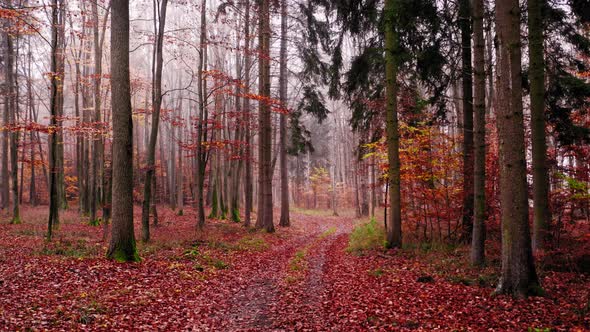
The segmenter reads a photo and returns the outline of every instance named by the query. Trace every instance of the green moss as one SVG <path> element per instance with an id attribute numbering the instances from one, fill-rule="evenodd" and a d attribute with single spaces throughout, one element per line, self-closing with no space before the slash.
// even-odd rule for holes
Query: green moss
<path id="1" fill-rule="evenodd" d="M 320 239 L 323 239 L 332 235 L 337 231 L 337 228 L 333 226 L 334 227 L 331 227 L 320 235 Z"/>
<path id="2" fill-rule="evenodd" d="M 238 247 L 240 250 L 249 251 L 261 252 L 267 250 L 269 247 L 269 245 L 263 238 L 255 236 L 245 236 L 245 237 L 239 240 L 238 243 Z"/>
<path id="3" fill-rule="evenodd" d="M 126 262 L 140 262 L 141 260 L 137 252 L 137 251 L 135 243 L 134 241 L 130 249 L 131 250 L 126 250 L 118 245 L 115 249 L 109 256 L 108 258 L 115 260 L 117 262 L 123 263 Z"/>
<path id="4" fill-rule="evenodd" d="M 10 224 L 16 225 L 17 224 L 21 224 L 22 222 L 21 217 L 20 219 L 20 215 L 16 215 L 11 221 Z"/>
<path id="5" fill-rule="evenodd" d="M 100 225 L 102 220 L 100 219 L 102 218 L 97 218 L 94 220 L 90 220 L 89 223 L 90 226 L 98 226 Z"/>
<path id="6" fill-rule="evenodd" d="M 212 262 L 212 264 L 215 268 L 219 270 L 221 269 L 225 269 L 229 268 L 229 265 L 225 262 L 221 260 L 217 259 L 214 259 Z"/>
<path id="7" fill-rule="evenodd" d="M 184 214 L 183 209 L 180 209 L 177 214 L 177 216 L 183 216 Z"/>
<path id="8" fill-rule="evenodd" d="M 378 277 L 382 276 L 385 272 L 382 268 L 377 268 L 373 270 L 368 271 L 371 276 Z"/>
<path id="9" fill-rule="evenodd" d="M 81 258 L 93 257 L 98 254 L 98 246 L 89 245 L 85 240 L 79 240 L 74 242 L 67 240 L 59 240 L 55 242 L 47 242 L 37 253 L 41 255 L 50 255 L 70 257 Z"/>
<path id="10" fill-rule="evenodd" d="M 239 209 L 235 208 L 233 208 L 231 214 L 231 219 L 232 221 L 237 223 L 241 222 L 239 211 Z"/>
<path id="11" fill-rule="evenodd" d="M 289 263 L 289 269 L 292 271 L 303 271 L 307 269 L 307 263 L 305 259 L 305 257 L 307 253 L 307 248 L 304 248 L 304 249 L 297 251 L 294 256 Z"/>

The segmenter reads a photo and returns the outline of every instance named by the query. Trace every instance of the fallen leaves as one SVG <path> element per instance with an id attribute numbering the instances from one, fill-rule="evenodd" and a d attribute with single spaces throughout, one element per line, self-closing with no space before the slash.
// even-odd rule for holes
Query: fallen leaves
<path id="1" fill-rule="evenodd" d="M 506 331 L 533 328 L 549 328 L 556 331 L 589 330 L 590 324 L 588 299 L 590 282 L 588 276 L 567 273 L 547 272 L 543 274 L 543 285 L 548 293 L 548 297 L 517 300 L 503 296 L 492 297 L 488 283 L 464 282 L 453 259 L 441 259 L 446 269 L 422 256 L 413 256 L 399 252 L 388 254 L 370 252 L 362 256 L 347 253 L 348 235 L 354 223 L 348 218 L 293 215 L 293 228 L 278 230 L 278 234 L 250 233 L 238 224 L 215 221 L 208 222 L 205 236 L 195 236 L 193 212 L 187 208 L 185 216 L 177 216 L 171 211 L 161 209 L 161 226 L 154 228 L 154 242 L 138 247 L 144 260 L 136 264 L 117 264 L 105 260 L 100 227 L 92 227 L 77 220 L 73 211 L 63 223 L 54 243 L 44 243 L 42 221 L 35 222 L 30 211 L 25 213 L 25 225 L 0 225 L 0 330 L 32 329 L 37 330 L 220 330 L 228 331 L 299 330 L 303 331 L 338 330 L 342 331 L 373 330 L 471 331 L 488 330 Z M 284 282 L 294 273 L 293 264 L 306 268 L 296 269 L 297 277 L 291 282 Z"/>

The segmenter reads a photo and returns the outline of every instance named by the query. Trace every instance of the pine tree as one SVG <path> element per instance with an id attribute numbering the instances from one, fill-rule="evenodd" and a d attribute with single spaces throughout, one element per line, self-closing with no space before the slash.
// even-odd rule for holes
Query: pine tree
<path id="1" fill-rule="evenodd" d="M 270 74 L 270 37 L 271 33 L 270 22 L 270 4 L 269 0 L 261 0 L 259 10 L 259 95 L 263 97 L 259 103 L 259 118 L 258 122 L 259 126 L 259 175 L 258 186 L 259 194 L 256 227 L 274 233 L 273 210 L 272 183 L 272 164 L 271 166 L 272 138 L 271 113 L 269 102 L 271 85 Z"/>
<path id="2" fill-rule="evenodd" d="M 497 125 L 499 140 L 501 220 L 502 226 L 502 262 L 501 277 L 496 292 L 510 294 L 518 297 L 539 294 L 541 290 L 535 267 L 532 251 L 529 223 L 527 180 L 522 97 L 522 90 L 520 34 L 520 10 L 518 0 L 496 0 L 496 27 L 499 46 L 497 77 L 498 92 Z"/>

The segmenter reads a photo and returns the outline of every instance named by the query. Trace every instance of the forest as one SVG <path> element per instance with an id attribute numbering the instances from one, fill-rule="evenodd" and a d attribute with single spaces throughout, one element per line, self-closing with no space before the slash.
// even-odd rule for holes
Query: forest
<path id="1" fill-rule="evenodd" d="M 0 331 L 370 331 L 590 331 L 590 0 L 0 0 Z"/>

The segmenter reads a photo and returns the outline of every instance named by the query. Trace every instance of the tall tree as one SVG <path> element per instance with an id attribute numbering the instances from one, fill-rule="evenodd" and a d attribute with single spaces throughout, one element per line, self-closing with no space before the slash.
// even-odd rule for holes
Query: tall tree
<path id="1" fill-rule="evenodd" d="M 6 91 L 7 97 L 5 100 L 5 113 L 9 113 L 9 125 L 16 125 L 17 119 L 17 105 L 15 83 L 15 63 L 14 36 L 12 31 L 5 33 L 5 67 Z M 20 217 L 19 202 L 18 166 L 18 144 L 19 134 L 18 130 L 11 130 L 9 135 L 10 141 L 10 159 L 12 190 L 12 211 L 11 224 L 19 224 L 21 221 Z M 12 1 L 8 1 L 6 5 L 10 8 L 12 5 Z M 8 182 L 4 186 L 9 187 Z"/>
<path id="2" fill-rule="evenodd" d="M 272 182 L 272 136 L 271 113 L 269 101 L 270 97 L 271 84 L 270 75 L 270 37 L 271 33 L 270 22 L 270 4 L 269 0 L 261 0 L 259 10 L 259 94 L 261 98 L 259 105 L 259 146 L 258 150 L 259 154 L 258 206 L 256 228 L 264 229 L 268 232 L 274 232 L 273 211 Z"/>
<path id="3" fill-rule="evenodd" d="M 468 242 L 471 236 L 473 224 L 473 220 L 474 189 L 473 185 L 474 159 L 473 106 L 473 92 L 471 37 L 471 19 L 470 0 L 460 0 L 459 5 L 459 24 L 461 32 L 461 47 L 462 71 L 461 69 L 462 93 L 463 129 L 463 221 L 463 241 Z"/>
<path id="4" fill-rule="evenodd" d="M 206 128 L 204 124 L 207 117 L 207 92 L 206 94 L 207 84 L 204 75 L 207 68 L 207 25 L 206 16 L 207 0 L 201 0 L 201 7 L 200 38 L 198 77 L 198 112 L 196 146 L 196 156 L 195 179 L 196 185 L 195 196 L 195 200 L 197 212 L 197 226 L 199 230 L 202 230 L 205 224 L 204 199 L 204 185 L 206 165 L 207 159 L 203 144 L 206 140 Z"/>
<path id="5" fill-rule="evenodd" d="M 101 168 L 100 158 L 103 151 L 102 140 L 102 134 L 93 134 L 92 139 L 93 144 L 92 151 L 92 158 L 90 174 L 89 198 L 90 208 L 90 219 L 91 223 L 96 223 L 96 217 L 98 194 L 99 193 L 98 184 L 100 177 L 99 172 Z M 94 115 L 93 119 L 96 127 L 101 123 L 100 99 L 100 85 L 98 77 L 102 62 L 98 52 L 99 45 L 98 28 L 98 11 L 97 0 L 93 0 L 91 5 L 93 24 L 93 35 L 95 76 L 93 81 L 94 95 Z"/>
<path id="6" fill-rule="evenodd" d="M 244 221 L 244 226 L 249 227 L 251 223 L 251 216 L 253 196 L 252 152 L 251 141 L 252 143 L 250 125 L 251 127 L 251 121 L 250 98 L 243 98 L 243 110 L 245 118 L 244 126 L 245 126 L 244 134 L 245 138 L 245 154 L 246 162 L 245 166 L 244 197 L 245 208 Z M 244 34 L 245 42 L 244 53 L 245 51 L 244 70 L 244 94 L 248 94 L 250 91 L 250 69 L 252 60 L 250 54 L 250 43 L 251 39 L 250 32 L 250 0 L 244 0 L 245 14 L 244 23 L 245 29 Z"/>
<path id="7" fill-rule="evenodd" d="M 390 248 L 400 248 L 402 244 L 401 213 L 401 193 L 400 170 L 399 141 L 399 130 L 397 106 L 397 102 L 398 86 L 397 79 L 399 67 L 399 37 L 396 27 L 396 18 L 399 13 L 400 6 L 398 0 L 385 0 L 384 14 L 385 34 L 385 71 L 386 125 L 387 147 L 389 165 L 388 174 L 390 211 L 387 222 L 387 246 Z"/>
<path id="8" fill-rule="evenodd" d="M 518 0 L 496 0 L 496 25 L 499 48 L 498 54 L 497 83 L 498 104 L 497 111 L 497 125 L 499 140 L 501 221 L 502 225 L 502 262 L 501 277 L 496 292 L 510 294 L 520 297 L 539 293 L 541 290 L 535 267 L 532 251 L 529 222 L 527 182 L 526 177 L 526 164 L 522 94 L 522 76 L 520 38 L 520 9 Z"/>
<path id="9" fill-rule="evenodd" d="M 527 0 L 528 12 L 529 52 L 530 107 L 531 113 L 532 155 L 534 216 L 533 229 L 533 249 L 543 249 L 551 217 L 551 213 L 549 205 L 549 185 L 548 170 L 546 158 L 547 148 L 545 130 L 545 83 L 543 33 L 542 10 L 545 4 L 544 0 Z"/>
<path id="10" fill-rule="evenodd" d="M 56 73 L 58 65 L 58 31 L 59 15 L 58 0 L 52 0 L 51 23 L 51 64 L 50 68 L 51 72 L 50 113 L 49 150 L 49 206 L 48 229 L 47 238 L 51 241 L 53 228 L 59 223 L 59 199 L 57 187 L 58 183 L 58 174 L 56 169 L 57 151 L 57 132 L 59 129 L 57 120 L 58 114 L 58 77 Z"/>
<path id="11" fill-rule="evenodd" d="M 161 89 L 163 62 L 163 41 L 165 24 L 166 22 L 167 0 L 163 0 L 159 9 L 158 7 L 158 17 L 159 23 L 157 31 L 155 50 L 155 70 L 153 74 L 152 105 L 152 125 L 150 135 L 149 144 L 147 148 L 147 167 L 146 176 L 144 184 L 144 197 L 142 207 L 142 241 L 146 242 L 150 240 L 149 219 L 150 208 L 151 204 L 152 184 L 155 171 L 155 151 L 158 133 L 162 100 L 162 93 Z"/>
<path id="12" fill-rule="evenodd" d="M 471 255 L 471 261 L 473 265 L 483 265 L 485 257 L 485 226 L 486 212 L 485 189 L 486 145 L 485 135 L 486 105 L 485 106 L 486 90 L 485 55 L 485 46 L 483 22 L 484 16 L 484 0 L 473 0 L 472 5 L 473 27 L 473 40 L 474 50 L 473 54 L 474 62 L 474 140 L 474 214 L 472 240 Z"/>
<path id="13" fill-rule="evenodd" d="M 100 200 L 104 209 L 107 204 L 108 185 L 107 183 L 108 179 L 105 175 L 105 167 L 104 139 L 102 133 L 105 129 L 102 125 L 102 103 L 101 96 L 103 43 L 105 34 L 106 22 L 109 13 L 110 3 L 106 11 L 103 24 L 102 35 L 100 32 L 100 24 L 98 12 L 98 0 L 93 0 L 91 5 L 93 25 L 94 70 L 93 88 L 94 100 L 94 125 L 99 132 L 93 136 L 93 159 L 91 164 L 90 181 L 90 218 L 91 222 L 95 223 L 97 219 L 96 215 L 97 209 L 97 202 Z M 103 213 L 103 222 L 107 224 L 107 213 Z M 98 197 L 100 192 L 103 197 Z M 98 190 L 100 186 L 103 190 Z"/>
<path id="14" fill-rule="evenodd" d="M 110 245 L 107 254 L 107 258 L 119 261 L 140 261 L 137 253 L 134 233 L 133 218 L 133 133 L 129 65 L 129 2 L 122 0 L 112 0 L 111 33 L 111 97 L 113 128 L 112 156 L 113 160 L 112 171 L 112 193 L 113 197 L 112 216 L 112 229 Z"/>
<path id="15" fill-rule="evenodd" d="M 36 187 L 36 178 L 35 155 L 35 134 L 33 130 L 29 134 L 31 173 L 29 192 L 29 202 L 34 208 L 39 204 L 38 199 Z M 36 122 L 35 101 L 33 94 L 32 81 L 32 73 L 31 69 L 32 61 L 31 40 L 29 38 L 28 43 L 28 51 L 27 58 L 28 56 L 27 67 L 27 93 L 29 105 L 29 116 L 32 121 Z"/>
<path id="16" fill-rule="evenodd" d="M 59 209 L 64 210 L 68 207 L 66 198 L 65 177 L 64 141 L 63 125 L 64 117 L 64 89 L 65 67 L 65 49 L 66 45 L 65 30 L 65 23 L 66 5 L 64 1 L 58 1 L 58 8 L 57 35 L 57 63 L 56 70 L 53 74 L 58 76 L 57 83 L 58 85 L 56 98 L 57 126 L 61 129 L 56 132 L 57 146 L 56 163 L 55 170 L 58 174 L 57 183 L 57 193 L 59 201 L 58 204 Z"/>
<path id="17" fill-rule="evenodd" d="M 279 146 L 280 160 L 281 202 L 281 213 L 279 225 L 285 227 L 290 225 L 289 210 L 289 187 L 288 178 L 287 155 L 287 116 L 283 111 L 280 116 L 280 142 Z M 287 4 L 286 0 L 281 0 L 281 34 L 280 57 L 280 67 L 279 88 L 281 107 L 287 109 L 287 84 L 288 80 L 287 61 L 287 48 L 288 44 L 287 27 L 288 20 L 287 9 Z"/>
<path id="18" fill-rule="evenodd" d="M 242 145 L 237 144 L 233 149 L 235 155 L 241 155 L 239 159 L 230 164 L 230 172 L 229 177 L 231 180 L 229 191 L 230 219 L 235 222 L 240 222 L 239 200 L 240 196 L 240 177 L 244 162 L 244 150 Z M 240 84 L 236 84 L 235 89 L 235 110 L 237 119 L 236 123 L 235 140 L 237 142 L 244 140 L 243 126 L 246 113 L 242 111 L 241 97 L 242 91 L 242 87 Z M 236 52 L 235 59 L 236 75 L 237 79 L 242 77 L 243 70 L 240 52 Z M 241 34 L 242 20 L 240 19 L 238 23 L 238 29 L 236 41 L 236 48 L 239 49 L 242 42 Z"/>
<path id="19" fill-rule="evenodd" d="M 4 184 L 0 190 L 1 198 L 1 202 L 0 209 L 8 208 L 10 200 L 9 195 L 9 170 L 8 168 L 9 160 L 8 156 L 9 152 L 9 130 L 2 130 L 2 153 L 0 181 Z M 9 96 L 6 90 L 4 97 L 4 101 L 3 124 L 4 127 L 8 127 L 10 122 L 9 115 Z M 3 39 L 4 43 L 7 43 L 8 33 L 3 33 Z M 4 45 L 4 52 L 5 58 L 9 58 L 6 55 L 8 48 Z M 6 30 L 8 27 L 8 22 L 5 22 L 4 27 Z"/>

